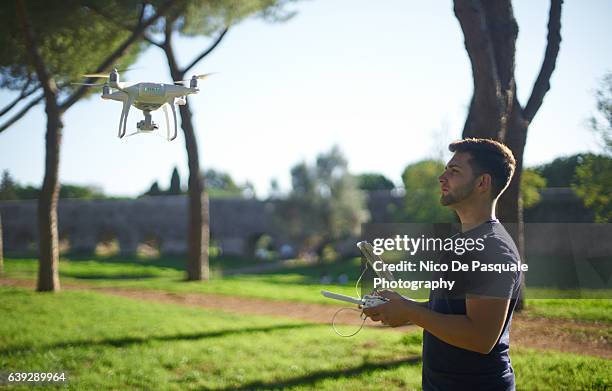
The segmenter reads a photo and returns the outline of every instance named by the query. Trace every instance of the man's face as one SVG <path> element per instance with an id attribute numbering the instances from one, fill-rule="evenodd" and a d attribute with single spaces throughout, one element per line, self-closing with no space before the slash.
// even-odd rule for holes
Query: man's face
<path id="1" fill-rule="evenodd" d="M 440 203 L 445 206 L 453 206 L 469 198 L 474 192 L 477 182 L 469 161 L 471 157 L 468 153 L 463 153 L 457 152 L 447 164 L 445 170 L 439 178 L 441 189 Z"/>

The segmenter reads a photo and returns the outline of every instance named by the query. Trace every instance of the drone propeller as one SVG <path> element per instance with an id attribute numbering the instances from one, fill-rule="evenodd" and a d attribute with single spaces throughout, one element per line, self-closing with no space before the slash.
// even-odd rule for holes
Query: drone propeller
<path id="1" fill-rule="evenodd" d="M 111 72 L 106 72 L 108 73 L 98 73 L 84 74 L 80 75 L 83 77 L 90 78 L 109 78 Z M 113 68 L 118 72 L 126 72 L 137 69 L 140 69 L 140 67 L 133 67 L 131 68 L 125 68 L 121 69 Z"/>
<path id="2" fill-rule="evenodd" d="M 92 74 L 85 74 L 81 75 L 82 77 L 91 78 L 107 78 L 109 77 L 109 73 L 96 73 Z"/>
<path id="3" fill-rule="evenodd" d="M 73 85 L 91 86 L 102 86 L 106 84 L 107 83 L 70 83 Z"/>
<path id="4" fill-rule="evenodd" d="M 200 80 L 202 80 L 206 78 L 211 75 L 215 74 L 217 72 L 212 72 L 214 73 L 209 73 L 197 75 L 195 75 L 191 78 L 190 79 L 174 81 L 175 84 L 183 84 L 187 82 L 189 82 L 194 78 Z"/>

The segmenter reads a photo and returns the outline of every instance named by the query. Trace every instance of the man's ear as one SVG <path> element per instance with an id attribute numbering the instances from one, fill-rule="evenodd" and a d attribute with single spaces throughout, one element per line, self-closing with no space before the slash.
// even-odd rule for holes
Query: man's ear
<path id="1" fill-rule="evenodd" d="M 490 174 L 485 173 L 481 175 L 479 181 L 478 186 L 482 191 L 486 191 L 492 188 L 492 178 Z"/>

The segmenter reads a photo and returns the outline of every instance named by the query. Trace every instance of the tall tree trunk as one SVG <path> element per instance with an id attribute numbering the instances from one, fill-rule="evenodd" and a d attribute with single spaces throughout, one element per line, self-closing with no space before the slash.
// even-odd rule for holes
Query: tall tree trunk
<path id="1" fill-rule="evenodd" d="M 186 274 L 186 279 L 190 281 L 209 280 L 209 203 L 205 188 L 204 178 L 200 169 L 198 148 L 192 118 L 192 114 L 188 104 L 179 106 L 182 127 L 185 137 L 185 143 L 187 152 L 189 173 L 188 186 L 189 214 L 188 237 L 188 258 Z M 161 46 L 166 55 L 171 75 L 174 80 L 183 80 L 185 76 L 185 71 L 181 70 L 177 62 L 172 45 L 172 21 L 167 20 L 165 28 L 165 41 Z"/>
<path id="2" fill-rule="evenodd" d="M 37 291 L 56 291 L 60 290 L 59 273 L 59 247 L 57 217 L 57 206 L 60 188 L 59 179 L 59 166 L 62 122 L 60 113 L 56 105 L 55 110 L 47 108 L 46 156 L 45 161 L 45 173 L 42 187 L 38 201 L 39 254 L 39 267 Z"/>
<path id="3" fill-rule="evenodd" d="M 17 0 L 17 15 L 20 19 L 30 60 L 35 69 L 38 78 L 43 88 L 45 100 L 45 109 L 47 116 L 45 171 L 43 183 L 38 202 L 39 254 L 39 267 L 37 291 L 56 291 L 60 289 L 58 272 L 59 256 L 57 221 L 57 203 L 60 187 L 58 178 L 62 123 L 60 110 L 57 101 L 57 87 L 54 80 L 49 73 L 39 50 L 35 32 L 28 17 L 23 0 Z"/>
<path id="4" fill-rule="evenodd" d="M 512 150 L 516 161 L 516 166 L 515 173 L 509 186 L 500 198 L 498 202 L 497 213 L 501 221 L 512 224 L 507 226 L 511 235 L 515 241 L 520 255 L 523 262 L 526 262 L 525 251 L 525 243 L 523 211 L 523 207 L 521 193 L 521 181 L 523 166 L 523 158 L 527 134 L 529 123 L 523 118 L 523 111 L 515 97 L 515 102 L 513 107 L 504 141 L 508 147 Z M 516 309 L 521 311 L 524 307 L 524 298 L 525 280 L 523 275 L 519 297 Z"/>
<path id="5" fill-rule="evenodd" d="M 478 0 L 454 0 L 455 14 L 460 23 L 465 39 L 465 46 L 471 61 L 474 84 L 474 92 L 463 132 L 463 137 L 480 137 L 494 139 L 505 143 L 512 151 L 516 160 L 516 171 L 509 186 L 499 200 L 497 207 L 497 214 L 502 222 L 510 223 L 510 233 L 516 242 L 521 258 L 525 261 L 523 210 L 520 185 L 523 166 L 523 157 L 529 125 L 542 103 L 545 95 L 550 87 L 550 78 L 554 70 L 561 40 L 560 25 L 562 0 L 551 0 L 549 15 L 547 45 L 543 63 L 526 106 L 522 108 L 516 97 L 516 88 L 514 75 L 515 63 L 515 48 L 518 31 L 518 26 L 513 14 L 511 0 L 482 1 Z M 522 289 L 518 307 L 523 307 Z"/>
<path id="6" fill-rule="evenodd" d="M 204 178 L 200 170 L 198 149 L 192 119 L 192 115 L 188 105 L 180 106 L 181 124 L 185 137 L 185 143 L 187 152 L 189 172 L 188 188 L 189 210 L 189 249 L 187 269 L 187 280 L 209 280 L 209 203 L 205 188 Z"/>

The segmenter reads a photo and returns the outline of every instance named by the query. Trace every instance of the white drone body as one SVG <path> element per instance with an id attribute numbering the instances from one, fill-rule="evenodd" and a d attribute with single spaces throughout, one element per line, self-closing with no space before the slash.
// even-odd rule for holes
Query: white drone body
<path id="1" fill-rule="evenodd" d="M 172 142 L 177 136 L 177 121 L 175 104 L 186 105 L 186 96 L 199 92 L 197 81 L 209 75 L 194 75 L 189 81 L 189 87 L 171 84 L 142 82 L 138 83 L 132 83 L 120 82 L 118 70 L 114 69 L 108 76 L 101 74 L 83 75 L 89 77 L 108 77 L 108 83 L 103 84 L 102 99 L 119 101 L 123 103 L 119 124 L 118 137 L 123 138 L 126 134 L 127 120 L 130 108 L 133 106 L 143 111 L 145 118 L 137 123 L 137 131 L 127 136 L 138 133 L 151 132 L 159 128 L 152 120 L 150 113 L 162 107 L 166 120 L 167 140 Z M 171 109 L 173 118 L 173 127 L 171 131 L 168 107 Z M 185 81 L 177 81 L 174 83 L 182 83 Z M 99 85 L 97 84 L 85 84 L 89 85 Z"/>

